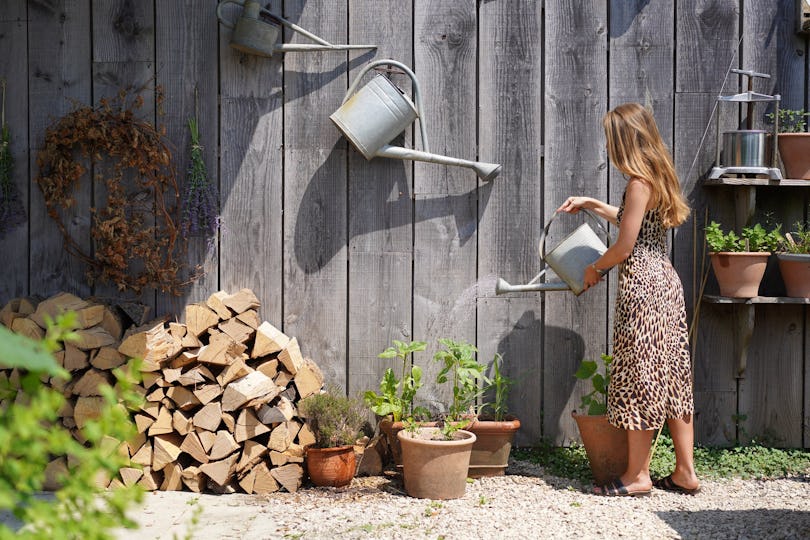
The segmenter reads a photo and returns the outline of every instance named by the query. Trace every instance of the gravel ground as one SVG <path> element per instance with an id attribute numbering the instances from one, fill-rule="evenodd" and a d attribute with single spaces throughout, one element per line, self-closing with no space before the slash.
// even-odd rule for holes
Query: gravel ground
<path id="1" fill-rule="evenodd" d="M 191 538 L 198 539 L 397 539 L 604 538 L 690 538 L 711 539 L 810 538 L 810 476 L 764 481 L 745 481 L 737 479 L 703 482 L 702 493 L 693 497 L 655 490 L 649 498 L 608 498 L 587 494 L 588 487 L 573 481 L 546 475 L 542 468 L 526 462 L 513 461 L 506 476 L 480 479 L 468 485 L 464 498 L 445 502 L 408 498 L 396 476 L 357 478 L 346 488 L 304 488 L 293 494 L 279 493 L 268 496 L 228 495 L 201 495 L 185 492 L 156 492 L 147 494 L 144 506 L 131 514 L 142 525 L 138 531 L 121 531 L 117 538 L 124 540 Z"/>

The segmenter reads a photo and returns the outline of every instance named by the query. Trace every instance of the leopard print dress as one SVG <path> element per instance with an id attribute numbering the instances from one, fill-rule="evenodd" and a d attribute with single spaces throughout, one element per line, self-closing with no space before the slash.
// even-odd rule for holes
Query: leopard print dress
<path id="1" fill-rule="evenodd" d="M 693 413 L 692 375 L 682 283 L 667 255 L 666 230 L 656 208 L 645 213 L 637 240 L 630 256 L 620 265 L 614 326 L 613 351 L 614 359 L 608 391 L 608 418 L 611 424 L 626 430 L 646 430 L 657 429 L 669 418 L 680 418 Z M 623 201 L 617 217 L 620 223 L 624 209 Z"/>

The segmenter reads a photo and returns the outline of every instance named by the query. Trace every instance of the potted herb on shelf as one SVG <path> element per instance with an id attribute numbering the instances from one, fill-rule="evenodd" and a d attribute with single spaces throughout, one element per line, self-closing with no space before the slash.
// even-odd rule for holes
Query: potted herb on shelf
<path id="1" fill-rule="evenodd" d="M 311 481 L 318 486 L 344 486 L 350 483 L 356 472 L 356 459 L 353 445 L 361 435 L 361 429 L 365 421 L 365 413 L 361 403 L 356 399 L 345 396 L 338 388 L 330 388 L 325 392 L 312 395 L 300 401 L 298 405 L 299 414 L 306 419 L 315 437 L 315 445 L 306 447 L 306 467 Z"/>
<path id="2" fill-rule="evenodd" d="M 810 298 L 810 225 L 799 221 L 794 226 L 795 230 L 785 234 L 777 256 L 780 271 L 789 297 Z"/>
<path id="3" fill-rule="evenodd" d="M 722 296 L 740 298 L 749 298 L 757 296 L 760 283 L 764 275 L 770 253 L 778 248 L 782 241 L 780 226 L 768 231 L 758 223 L 751 227 L 744 227 L 740 237 L 734 231 L 724 232 L 719 223 L 713 221 L 705 228 L 705 235 L 713 268 Z"/>
<path id="4" fill-rule="evenodd" d="M 778 149 L 785 171 L 785 178 L 810 180 L 810 133 L 806 133 L 807 119 L 810 113 L 803 110 L 780 109 L 778 117 Z M 767 115 L 773 122 L 774 113 Z"/>
<path id="5" fill-rule="evenodd" d="M 398 379 L 392 368 L 388 368 L 385 372 L 379 386 L 380 394 L 370 390 L 364 393 L 364 401 L 375 414 L 381 418 L 379 424 L 380 430 L 384 433 L 395 464 L 401 466 L 401 454 L 399 440 L 396 434 L 404 428 L 403 419 L 418 417 L 427 413 L 422 408 L 414 407 L 414 399 L 417 391 L 422 385 L 422 368 L 412 363 L 409 367 L 409 355 L 412 361 L 413 353 L 425 350 L 427 343 L 415 341 L 409 343 L 393 340 L 393 344 L 377 356 L 387 359 L 398 358 L 401 362 L 400 376 Z"/>
<path id="6" fill-rule="evenodd" d="M 611 355 L 601 354 L 604 374 L 600 373 L 598 362 L 591 360 L 583 359 L 575 375 L 577 379 L 591 382 L 592 390 L 582 398 L 581 405 L 583 411 L 582 415 L 572 410 L 572 416 L 577 424 L 585 451 L 588 457 L 593 478 L 595 485 L 603 485 L 621 476 L 627 467 L 627 455 L 628 451 L 626 433 L 610 424 L 607 419 L 607 390 L 610 379 L 610 369 L 613 359 Z"/>

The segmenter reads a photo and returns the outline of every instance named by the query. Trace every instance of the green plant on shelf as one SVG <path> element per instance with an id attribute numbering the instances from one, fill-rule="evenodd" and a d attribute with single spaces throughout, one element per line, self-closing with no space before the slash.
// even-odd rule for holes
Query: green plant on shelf
<path id="1" fill-rule="evenodd" d="M 759 223 L 752 226 L 743 228 L 740 237 L 732 230 L 724 232 L 720 224 L 714 220 L 705 229 L 706 242 L 711 252 L 768 252 L 777 251 L 784 241 L 784 237 L 781 233 L 781 224 L 768 231 Z"/>
<path id="2" fill-rule="evenodd" d="M 807 123 L 807 118 L 810 114 L 803 109 L 796 110 L 786 109 L 780 109 L 778 117 L 778 131 L 781 133 L 802 133 L 806 131 Z M 773 123 L 775 118 L 774 113 L 770 113 L 765 116 Z"/>

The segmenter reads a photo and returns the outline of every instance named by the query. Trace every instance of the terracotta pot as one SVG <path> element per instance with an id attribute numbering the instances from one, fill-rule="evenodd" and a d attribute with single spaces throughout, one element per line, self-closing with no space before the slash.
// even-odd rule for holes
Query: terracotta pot
<path id="1" fill-rule="evenodd" d="M 780 270 L 789 297 L 810 298 L 810 254 L 796 254 L 778 253 L 777 257 Z"/>
<path id="2" fill-rule="evenodd" d="M 576 422 L 588 457 L 595 485 L 602 486 L 620 477 L 626 471 L 628 450 L 626 432 L 609 424 L 606 415 L 579 415 L 572 411 L 572 416 Z"/>
<path id="3" fill-rule="evenodd" d="M 738 298 L 749 298 L 758 296 L 759 285 L 764 275 L 770 253 L 766 252 L 710 252 L 712 267 L 722 296 Z"/>
<path id="4" fill-rule="evenodd" d="M 404 429 L 404 423 L 400 421 L 396 422 L 386 418 L 379 421 L 380 430 L 385 436 L 393 461 L 396 466 L 401 468 L 402 464 L 401 449 L 400 441 L 397 436 L 400 431 Z M 419 424 L 423 427 L 435 427 L 437 422 L 423 422 Z"/>
<path id="5" fill-rule="evenodd" d="M 343 446 L 332 448 L 325 448 L 307 447 L 306 458 L 307 471 L 312 482 L 317 486 L 327 486 L 338 487 L 350 484 L 356 470 L 356 459 L 354 450 L 352 446 Z"/>
<path id="6" fill-rule="evenodd" d="M 474 478 L 503 475 L 508 464 L 508 460 L 515 434 L 520 427 L 520 422 L 516 419 L 501 421 L 476 420 L 467 430 L 475 434 L 476 440 L 472 448 L 468 476 Z"/>
<path id="7" fill-rule="evenodd" d="M 404 430 L 397 433 L 402 447 L 403 477 L 406 492 L 412 497 L 431 499 L 455 499 L 463 496 L 466 489 L 466 481 L 472 448 L 476 438 L 474 434 L 465 430 L 456 431 L 452 440 L 431 440 L 436 434 L 441 437 L 440 429 L 433 427 L 421 427 L 414 433 Z"/>
<path id="8" fill-rule="evenodd" d="M 779 151 L 785 170 L 786 177 L 790 179 L 801 179 L 810 180 L 810 133 L 782 133 L 778 135 L 778 145 Z"/>

